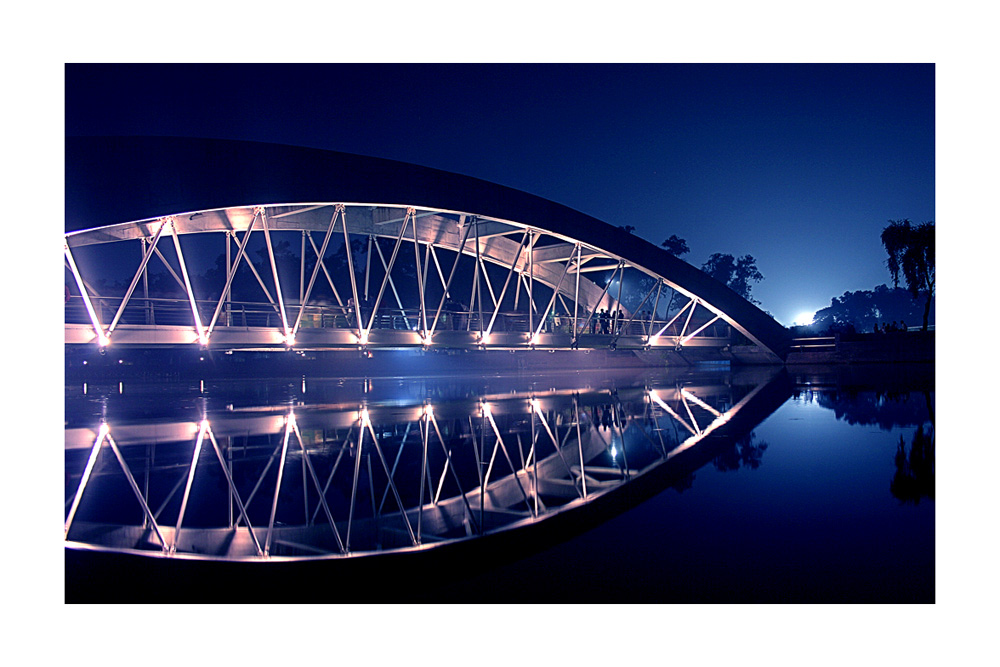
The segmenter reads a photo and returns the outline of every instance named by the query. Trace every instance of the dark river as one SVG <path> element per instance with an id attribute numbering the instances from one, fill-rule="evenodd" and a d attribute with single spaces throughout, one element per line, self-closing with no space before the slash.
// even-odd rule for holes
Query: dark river
<path id="1" fill-rule="evenodd" d="M 476 376 L 333 378 L 301 376 L 278 380 L 114 381 L 66 386 L 66 601 L 365 602 L 935 602 L 934 366 L 885 365 L 834 369 L 700 368 L 669 372 L 655 369 Z"/>

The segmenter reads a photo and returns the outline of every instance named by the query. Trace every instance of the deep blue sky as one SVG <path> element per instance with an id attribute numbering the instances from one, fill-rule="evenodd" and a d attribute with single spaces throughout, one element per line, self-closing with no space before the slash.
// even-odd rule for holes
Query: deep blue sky
<path id="1" fill-rule="evenodd" d="M 917 223 L 935 219 L 935 74 L 934 65 L 741 65 L 68 65 L 66 71 L 66 134 L 71 135 L 177 135 L 277 142 L 391 158 L 478 177 L 545 197 L 616 225 L 633 225 L 636 234 L 658 244 L 673 233 L 687 240 L 692 251 L 683 258 L 699 267 L 712 253 L 752 254 L 765 278 L 752 292 L 765 310 L 787 325 L 801 312 L 819 310 L 846 290 L 870 289 L 889 280 L 878 235 L 888 219 L 908 218 Z"/>

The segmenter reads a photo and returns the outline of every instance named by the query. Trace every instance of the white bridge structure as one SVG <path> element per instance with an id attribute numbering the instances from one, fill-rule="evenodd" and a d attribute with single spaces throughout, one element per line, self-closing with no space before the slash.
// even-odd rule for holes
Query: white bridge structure
<path id="1" fill-rule="evenodd" d="M 780 364 L 787 346 L 784 328 L 751 304 L 695 268 L 623 230 L 537 197 L 466 177 L 384 160 L 272 145 L 178 140 L 68 140 L 68 200 L 64 250 L 67 279 L 65 341 L 68 345 L 127 346 L 198 346 L 214 349 L 345 349 L 425 347 L 493 349 L 625 349 L 682 352 L 689 349 L 739 361 L 738 346 L 749 359 Z M 139 171 L 148 187 L 137 194 L 124 184 Z M 153 271 L 167 277 L 168 291 L 152 286 Z M 116 217 L 154 212 L 106 225 Z M 211 172 L 204 172 L 205 154 L 214 160 Z"/>

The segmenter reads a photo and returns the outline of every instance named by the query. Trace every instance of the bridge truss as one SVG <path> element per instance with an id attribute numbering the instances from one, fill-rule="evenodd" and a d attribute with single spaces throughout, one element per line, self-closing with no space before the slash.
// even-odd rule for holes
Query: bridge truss
<path id="1" fill-rule="evenodd" d="M 643 266 L 588 242 L 519 222 L 458 211 L 366 203 L 305 203 L 214 209 L 66 233 L 64 249 L 67 278 L 65 340 L 67 344 L 143 346 L 195 345 L 219 349 L 316 349 L 442 347 L 496 349 L 563 349 L 598 348 L 682 350 L 695 347 L 725 349 L 733 342 L 733 329 L 770 355 L 771 351 L 747 328 L 713 302 L 653 267 Z"/>

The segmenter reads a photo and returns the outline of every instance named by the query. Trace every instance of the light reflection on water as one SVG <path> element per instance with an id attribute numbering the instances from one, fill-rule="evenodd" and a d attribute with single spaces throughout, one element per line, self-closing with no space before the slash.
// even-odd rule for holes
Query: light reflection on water
<path id="1" fill-rule="evenodd" d="M 584 572 L 600 567 L 611 600 L 686 601 L 931 601 L 933 597 L 933 386 L 903 382 L 888 386 L 835 378 L 824 384 L 781 375 L 778 383 L 767 383 L 769 372 L 654 373 L 587 376 L 577 374 L 429 380 L 300 378 L 289 382 L 204 382 L 170 385 L 68 388 L 66 500 L 69 545 L 184 557 L 265 560 L 336 558 L 397 550 L 416 550 L 518 529 L 635 487 L 637 499 L 593 513 L 590 530 L 488 573 L 489 580 L 531 581 L 537 596 L 566 601 L 551 573 L 555 563 L 577 562 Z M 80 482 L 104 421 L 125 465 L 105 441 L 82 494 Z M 628 569 L 597 566 L 628 556 Z M 201 446 L 192 472 L 192 457 L 200 438 Z"/>

